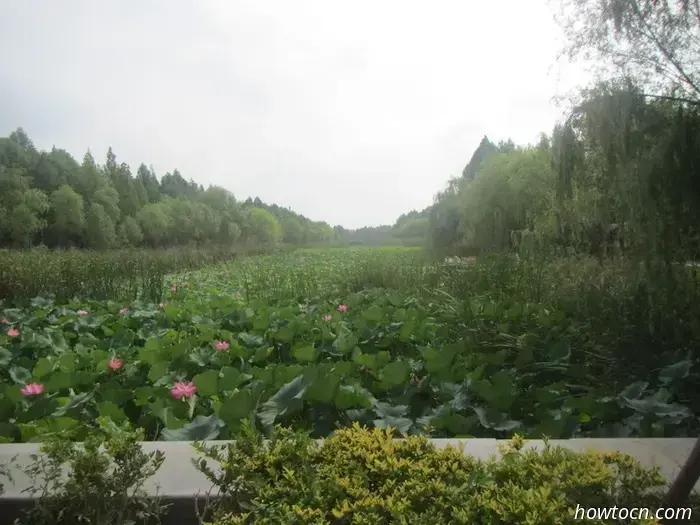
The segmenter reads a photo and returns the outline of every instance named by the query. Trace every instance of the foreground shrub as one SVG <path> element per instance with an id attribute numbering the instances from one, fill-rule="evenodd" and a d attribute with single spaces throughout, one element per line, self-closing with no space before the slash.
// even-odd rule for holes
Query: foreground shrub
<path id="1" fill-rule="evenodd" d="M 145 454 L 138 442 L 144 438 L 141 432 L 128 433 L 117 431 L 106 439 L 101 436 L 92 436 L 83 443 L 74 443 L 64 438 L 54 438 L 41 445 L 42 455 L 34 456 L 34 462 L 24 471 L 32 480 L 32 486 L 28 490 L 35 503 L 16 524 L 47 525 L 79 524 L 100 525 L 136 525 L 157 524 L 167 508 L 160 503 L 159 497 L 148 497 L 143 489 L 145 481 L 156 473 L 164 461 L 164 455 L 161 451 Z"/>
<path id="2" fill-rule="evenodd" d="M 212 469 L 205 459 L 195 460 L 195 464 L 219 490 L 222 497 L 214 502 L 214 525 L 271 524 L 291 523 L 304 524 L 493 524 L 499 523 L 540 525 L 574 523 L 575 507 L 658 507 L 664 480 L 657 470 L 644 469 L 630 457 L 620 454 L 578 453 L 564 448 L 547 445 L 540 451 L 523 449 L 523 440 L 515 438 L 503 449 L 500 460 L 479 461 L 452 447 L 438 450 L 423 437 L 414 436 L 402 441 L 393 439 L 391 430 L 369 430 L 356 426 L 335 432 L 334 436 L 318 444 L 306 435 L 279 428 L 266 443 L 258 433 L 246 428 L 237 442 L 223 446 L 195 444 L 197 451 L 220 463 L 221 469 Z"/>
<path id="3" fill-rule="evenodd" d="M 8 462 L 4 463 L 0 463 L 0 496 L 4 495 L 4 485 L 3 481 L 6 480 L 13 482 L 11 470 L 12 464 L 16 458 L 11 458 Z"/>

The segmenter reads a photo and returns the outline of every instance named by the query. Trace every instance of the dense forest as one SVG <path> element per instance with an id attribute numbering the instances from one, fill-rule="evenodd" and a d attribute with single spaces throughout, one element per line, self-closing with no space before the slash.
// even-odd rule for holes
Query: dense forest
<path id="1" fill-rule="evenodd" d="M 333 228 L 325 222 L 315 221 L 275 204 L 265 204 L 258 198 L 237 201 L 231 191 L 213 185 L 206 189 L 192 180 L 187 181 L 177 169 L 158 178 L 153 169 L 141 164 L 134 175 L 127 163 L 118 164 L 112 148 L 108 149 L 104 164 L 99 165 L 89 151 L 79 164 L 67 151 L 55 147 L 50 151 L 38 151 L 25 131 L 19 128 L 6 137 L 0 138 L 0 246 L 18 248 L 42 245 L 52 248 L 74 248 L 106 249 L 118 247 L 163 247 L 179 245 L 233 244 L 238 243 L 273 245 L 284 243 L 294 245 L 325 244 L 377 244 L 421 240 L 424 233 L 402 220 L 399 225 L 348 230 L 339 225 Z"/>
<path id="2" fill-rule="evenodd" d="M 330 242 L 336 234 L 327 223 L 313 221 L 284 208 L 266 205 L 257 198 L 238 203 L 227 189 L 214 186 L 205 189 L 194 181 L 187 181 L 177 170 L 165 174 L 159 179 L 151 168 L 141 163 L 134 177 L 128 164 L 118 164 L 114 152 L 109 147 L 104 165 L 99 165 L 88 151 L 80 164 L 65 150 L 54 148 L 50 151 L 38 151 L 21 127 L 0 141 L 0 244 L 13 247 L 26 247 L 41 244 L 51 247 L 71 247 L 101 249 L 129 246 L 161 247 L 194 243 L 199 245 L 209 243 L 231 244 L 241 241 L 264 244 Z"/>

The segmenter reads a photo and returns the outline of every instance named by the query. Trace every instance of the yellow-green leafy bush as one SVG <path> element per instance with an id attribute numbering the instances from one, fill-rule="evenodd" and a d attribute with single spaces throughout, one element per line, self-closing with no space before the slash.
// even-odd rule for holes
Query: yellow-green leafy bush
<path id="1" fill-rule="evenodd" d="M 557 525 L 573 523 L 576 507 L 659 507 L 659 490 L 666 484 L 658 471 L 641 468 L 631 457 L 620 454 L 580 453 L 547 444 L 543 450 L 524 449 L 522 439 L 516 438 L 502 451 L 500 459 L 479 461 L 455 448 L 436 449 L 425 437 L 410 437 L 405 440 L 394 439 L 390 430 L 366 429 L 356 426 L 338 431 L 320 444 L 302 434 L 279 428 L 267 443 L 258 433 L 246 428 L 236 442 L 223 446 L 195 444 L 199 452 L 220 463 L 220 468 L 214 469 L 202 458 L 194 463 L 220 490 L 225 497 L 216 503 L 213 521 L 216 525 L 264 524 L 486 524 L 508 524 Z M 606 523 L 602 521 L 585 520 L 590 523 Z"/>

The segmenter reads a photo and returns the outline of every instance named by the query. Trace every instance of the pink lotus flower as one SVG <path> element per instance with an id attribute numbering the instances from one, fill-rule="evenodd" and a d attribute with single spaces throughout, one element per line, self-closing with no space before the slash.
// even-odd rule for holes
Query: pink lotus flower
<path id="1" fill-rule="evenodd" d="M 7 335 L 10 337 L 17 337 L 21 334 L 20 333 L 19 329 L 15 328 L 11 328 L 7 331 Z"/>
<path id="2" fill-rule="evenodd" d="M 230 346 L 229 342 L 225 341 L 221 340 L 223 341 L 217 341 L 215 342 L 215 346 L 216 350 L 223 351 L 228 350 Z"/>
<path id="3" fill-rule="evenodd" d="M 127 312 L 127 308 L 122 308 L 119 310 L 119 314 L 121 315 L 123 315 Z"/>
<path id="4" fill-rule="evenodd" d="M 81 309 L 76 312 L 78 316 L 86 316 L 88 315 L 88 311 L 83 309 Z"/>
<path id="5" fill-rule="evenodd" d="M 0 323 L 4 324 L 8 324 L 9 322 L 7 318 L 3 317 L 4 318 L 0 318 Z"/>
<path id="6" fill-rule="evenodd" d="M 331 315 L 324 315 L 322 318 L 323 320 L 327 322 L 331 320 L 332 319 Z"/>
<path id="7" fill-rule="evenodd" d="M 188 398 L 194 395 L 198 388 L 191 382 L 176 382 L 171 390 L 172 396 L 176 399 Z"/>
<path id="8" fill-rule="evenodd" d="M 108 364 L 109 368 L 116 371 L 122 368 L 123 366 L 123 360 L 117 358 L 113 358 L 109 360 L 107 364 Z"/>
<path id="9" fill-rule="evenodd" d="M 37 395 L 41 394 L 44 390 L 44 385 L 40 383 L 29 383 L 24 386 L 20 391 L 25 396 Z"/>
<path id="10" fill-rule="evenodd" d="M 177 291 L 177 287 L 174 283 L 171 287 L 171 291 L 172 293 L 176 293 Z"/>
<path id="11" fill-rule="evenodd" d="M 342 312 L 346 312 L 348 307 L 344 304 L 340 304 L 337 309 L 338 311 Z"/>
<path id="12" fill-rule="evenodd" d="M 184 281 L 186 282 L 183 282 L 183 287 L 187 287 L 189 286 L 189 282 L 188 281 Z"/>

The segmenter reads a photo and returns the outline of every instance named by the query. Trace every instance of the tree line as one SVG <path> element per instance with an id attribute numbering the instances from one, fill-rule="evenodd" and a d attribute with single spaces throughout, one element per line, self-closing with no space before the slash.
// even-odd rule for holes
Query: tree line
<path id="1" fill-rule="evenodd" d="M 293 245 L 338 244 L 356 245 L 421 243 L 425 235 L 425 222 L 412 225 L 406 221 L 414 215 L 402 216 L 395 225 L 349 229 L 310 219 L 287 208 L 262 202 L 258 197 L 237 201 L 231 192 L 219 186 L 204 187 L 191 180 L 187 181 L 177 169 L 158 178 L 152 167 L 141 164 L 134 175 L 127 163 L 118 163 L 112 148 L 108 149 L 104 164 L 98 164 L 89 150 L 79 163 L 65 150 L 54 147 L 49 151 L 39 151 L 21 127 L 0 140 L 0 247 L 21 248 L 42 245 L 52 248 L 72 248 L 107 249 L 121 247 L 167 247 L 180 245 L 233 244 L 275 245 L 282 243 Z"/>
<path id="2" fill-rule="evenodd" d="M 602 260 L 612 252 L 671 260 L 700 258 L 700 53 L 700 9 L 697 3 L 683 1 L 593 0 L 570 0 L 562 3 L 558 18 L 570 38 L 563 56 L 595 58 L 599 67 L 593 85 L 583 88 L 570 101 L 568 119 L 556 125 L 550 134 L 543 133 L 538 144 L 521 147 L 495 145 L 485 137 L 460 176 L 452 179 L 444 190 L 438 194 L 428 212 L 428 243 L 437 256 L 453 253 L 473 254 L 504 250 L 593 254 Z"/>

